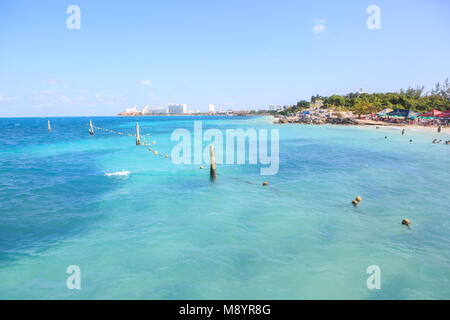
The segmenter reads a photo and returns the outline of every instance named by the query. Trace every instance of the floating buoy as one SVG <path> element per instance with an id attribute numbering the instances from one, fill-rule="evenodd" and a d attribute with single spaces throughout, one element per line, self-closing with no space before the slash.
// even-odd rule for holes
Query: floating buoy
<path id="1" fill-rule="evenodd" d="M 200 166 L 200 169 L 203 170 L 205 168 L 202 166 Z"/>
<path id="2" fill-rule="evenodd" d="M 156 141 L 152 141 L 153 144 L 156 144 Z"/>
<path id="3" fill-rule="evenodd" d="M 166 154 L 165 158 L 169 158 L 168 154 L 167 156 Z"/>
<path id="4" fill-rule="evenodd" d="M 158 151 L 154 151 L 154 154 L 158 154 Z"/>
<path id="5" fill-rule="evenodd" d="M 402 225 L 405 225 L 409 227 L 411 223 L 409 219 L 405 219 L 402 221 Z"/>
<path id="6" fill-rule="evenodd" d="M 263 182 L 262 186 L 263 185 L 264 186 L 268 186 L 269 184 L 267 182 Z"/>
<path id="7" fill-rule="evenodd" d="M 355 198 L 356 199 L 352 201 L 352 203 L 355 207 L 356 206 L 359 204 L 360 201 L 361 203 L 362 199 L 360 196 L 358 196 Z"/>

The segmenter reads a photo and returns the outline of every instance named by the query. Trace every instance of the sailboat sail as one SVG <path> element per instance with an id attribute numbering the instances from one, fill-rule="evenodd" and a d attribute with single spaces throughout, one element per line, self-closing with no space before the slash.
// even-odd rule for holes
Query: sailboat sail
<path id="1" fill-rule="evenodd" d="M 51 132 L 50 120 L 48 120 L 48 131 Z"/>
<path id="2" fill-rule="evenodd" d="M 93 135 L 94 135 L 94 131 L 91 119 L 90 122 L 90 134 Z"/>

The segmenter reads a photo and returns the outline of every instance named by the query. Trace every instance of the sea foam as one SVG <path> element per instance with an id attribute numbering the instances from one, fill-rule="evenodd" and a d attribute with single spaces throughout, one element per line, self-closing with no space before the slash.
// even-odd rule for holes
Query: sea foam
<path id="1" fill-rule="evenodd" d="M 105 173 L 105 175 L 109 177 L 110 176 L 127 176 L 131 173 L 128 171 L 115 171 L 117 172 L 109 173 Z"/>

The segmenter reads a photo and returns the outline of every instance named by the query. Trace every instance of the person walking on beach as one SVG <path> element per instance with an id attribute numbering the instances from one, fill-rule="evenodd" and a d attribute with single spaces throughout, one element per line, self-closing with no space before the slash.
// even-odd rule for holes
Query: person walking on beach
<path id="1" fill-rule="evenodd" d="M 405 133 L 405 129 L 402 130 L 402 135 L 406 134 Z"/>
<path id="2" fill-rule="evenodd" d="M 437 132 L 440 133 L 441 131 L 441 126 L 438 126 Z"/>

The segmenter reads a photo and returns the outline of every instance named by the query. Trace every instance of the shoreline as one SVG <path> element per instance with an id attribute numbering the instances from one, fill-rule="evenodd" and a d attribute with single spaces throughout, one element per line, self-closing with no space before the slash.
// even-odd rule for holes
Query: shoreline
<path id="1" fill-rule="evenodd" d="M 398 130 L 404 130 L 402 129 L 418 132 L 434 133 L 439 134 L 437 131 L 439 126 L 435 125 L 427 126 L 422 126 L 414 124 L 406 124 L 388 123 L 381 121 L 370 120 L 360 119 L 350 119 L 346 122 L 343 118 L 341 123 L 330 122 L 316 123 L 313 122 L 309 123 L 306 122 L 290 121 L 283 122 L 278 120 L 274 120 L 274 124 L 292 124 L 307 125 L 320 126 L 324 125 L 339 126 L 360 127 L 363 128 L 376 127 L 376 129 L 388 128 Z M 445 127 L 441 127 L 441 134 L 450 134 L 450 126 Z"/>

